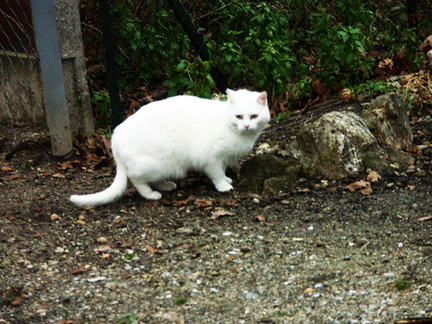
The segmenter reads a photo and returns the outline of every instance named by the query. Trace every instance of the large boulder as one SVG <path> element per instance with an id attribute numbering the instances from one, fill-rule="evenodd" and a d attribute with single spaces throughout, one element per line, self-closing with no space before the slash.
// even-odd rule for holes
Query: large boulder
<path id="1" fill-rule="evenodd" d="M 324 115 L 315 121 L 304 125 L 300 130 L 291 146 L 291 150 L 293 155 L 303 166 L 307 170 L 313 175 L 322 176 L 328 179 L 339 179 L 356 175 L 368 168 L 371 168 L 378 171 L 383 171 L 388 168 L 388 164 L 384 158 L 386 152 L 380 148 L 376 139 L 367 126 L 363 119 L 355 113 L 350 111 L 334 111 Z"/>
<path id="2" fill-rule="evenodd" d="M 362 117 L 352 111 L 332 111 L 311 122 L 307 122 L 301 126 L 296 135 L 286 142 L 280 143 L 283 150 L 275 149 L 253 156 L 243 164 L 240 174 L 244 187 L 248 190 L 256 192 L 276 192 L 284 188 L 292 187 L 295 183 L 301 170 L 305 170 L 313 176 L 320 176 L 330 180 L 335 180 L 358 175 L 369 169 L 374 170 L 381 174 L 385 174 L 391 171 L 395 164 L 403 165 L 408 163 L 410 158 L 402 150 L 411 146 L 413 137 L 406 110 L 406 106 L 401 96 L 391 93 L 376 98 L 362 113 Z"/>

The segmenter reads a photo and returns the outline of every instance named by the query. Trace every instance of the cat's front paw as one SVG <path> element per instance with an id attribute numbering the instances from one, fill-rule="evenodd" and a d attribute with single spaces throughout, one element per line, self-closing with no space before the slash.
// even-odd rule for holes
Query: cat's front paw
<path id="1" fill-rule="evenodd" d="M 162 198 L 162 194 L 160 192 L 156 191 L 152 191 L 152 192 L 146 194 L 145 197 L 146 199 L 151 200 L 158 200 Z"/>
<path id="2" fill-rule="evenodd" d="M 220 192 L 228 192 L 233 190 L 234 189 L 232 185 L 228 183 L 222 183 L 224 184 L 220 184 L 216 185 L 216 189 Z"/>

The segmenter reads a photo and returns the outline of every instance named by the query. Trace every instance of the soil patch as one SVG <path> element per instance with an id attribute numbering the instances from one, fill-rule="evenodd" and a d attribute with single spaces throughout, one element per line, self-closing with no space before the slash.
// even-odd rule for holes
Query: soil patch
<path id="1" fill-rule="evenodd" d="M 3 128 L 0 133 L 4 134 L 0 156 L 0 323 L 391 323 L 398 319 L 412 317 L 432 317 L 432 199 L 431 136 L 432 122 L 429 107 L 416 107 L 411 113 L 416 143 L 411 153 L 416 159 L 415 166 L 395 168 L 395 173 L 372 184 L 373 193 L 369 195 L 347 190 L 347 185 L 366 176 L 334 182 L 303 176 L 292 191 L 287 189 L 274 197 L 238 191 L 228 194 L 219 194 L 204 176 L 194 175 L 177 183 L 180 187 L 157 202 L 148 202 L 132 191 L 116 203 L 96 208 L 82 209 L 74 207 L 68 200 L 70 194 L 95 192 L 106 188 L 113 179 L 113 167 L 105 166 L 91 170 L 74 161 L 67 168 L 45 154 L 42 162 L 36 161 L 42 152 L 39 144 L 17 151 L 12 159 L 4 161 L 10 149 L 23 141 L 33 140 L 48 146 L 43 136 L 24 129 Z M 278 141 L 294 134 L 298 123 L 310 115 L 302 115 L 274 125 L 263 135 L 262 141 Z"/>

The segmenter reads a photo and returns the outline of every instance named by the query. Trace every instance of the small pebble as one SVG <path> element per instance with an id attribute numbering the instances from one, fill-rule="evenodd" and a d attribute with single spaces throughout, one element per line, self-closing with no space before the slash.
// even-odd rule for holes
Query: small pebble
<path id="1" fill-rule="evenodd" d="M 255 293 L 248 292 L 245 294 L 245 298 L 248 299 L 255 299 L 259 297 L 259 295 Z"/>
<path id="2" fill-rule="evenodd" d="M 318 283 L 314 285 L 314 289 L 322 289 L 324 287 L 322 283 Z"/>
<path id="3" fill-rule="evenodd" d="M 87 281 L 91 283 L 102 281 L 106 280 L 106 277 L 102 276 L 97 276 L 99 277 L 88 278 Z"/>
<path id="4" fill-rule="evenodd" d="M 388 273 L 383 273 L 383 275 L 381 276 L 388 278 L 395 277 L 395 274 L 391 272 L 386 272 Z"/>
<path id="5" fill-rule="evenodd" d="M 260 204 L 260 200 L 259 199 L 255 197 L 256 198 L 253 198 L 252 202 L 256 204 Z"/>
<path id="6" fill-rule="evenodd" d="M 182 234 L 191 234 L 193 233 L 193 229 L 189 228 L 181 227 L 177 229 L 176 228 L 176 232 Z"/>
<path id="7" fill-rule="evenodd" d="M 105 237 L 99 237 L 98 239 L 97 237 L 97 242 L 102 244 L 106 244 L 108 241 L 109 240 Z"/>
<path id="8" fill-rule="evenodd" d="M 106 283 L 105 287 L 110 290 L 114 290 L 118 288 L 117 287 L 115 283 L 113 282 L 109 282 L 107 283 Z"/>
<path id="9" fill-rule="evenodd" d="M 55 250 L 55 253 L 64 253 L 65 251 L 65 249 L 61 247 L 57 247 Z"/>

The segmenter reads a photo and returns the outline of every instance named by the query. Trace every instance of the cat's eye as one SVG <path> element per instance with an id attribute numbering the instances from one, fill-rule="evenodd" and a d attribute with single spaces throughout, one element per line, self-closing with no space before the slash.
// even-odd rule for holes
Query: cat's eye
<path id="1" fill-rule="evenodd" d="M 250 119 L 257 119 L 258 118 L 258 114 L 254 114 L 250 116 Z"/>
<path id="2" fill-rule="evenodd" d="M 243 118 L 243 116 L 241 115 L 236 115 L 235 117 L 240 120 L 244 119 Z"/>

